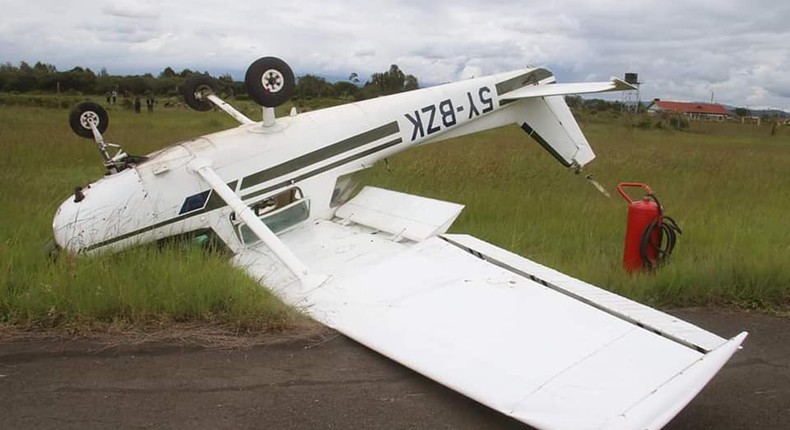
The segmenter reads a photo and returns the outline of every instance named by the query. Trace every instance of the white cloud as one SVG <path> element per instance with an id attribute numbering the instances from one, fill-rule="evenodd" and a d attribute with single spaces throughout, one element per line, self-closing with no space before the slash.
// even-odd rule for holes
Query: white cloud
<path id="1" fill-rule="evenodd" d="M 106 4 L 100 9 L 104 14 L 122 18 L 141 19 L 156 18 L 158 15 L 157 8 L 154 3 L 140 0 L 116 0 L 108 4 Z"/>
<path id="2" fill-rule="evenodd" d="M 774 106 L 790 110 L 790 85 L 785 71 L 790 69 L 788 50 L 790 3 L 779 0 L 759 0 L 747 3 L 731 0 L 685 2 L 680 0 L 615 1 L 559 0 L 539 3 L 510 0 L 463 0 L 430 2 L 406 0 L 346 3 L 309 0 L 286 2 L 227 2 L 218 4 L 215 0 L 74 0 L 41 0 L 15 4 L 0 24 L 0 61 L 45 61 L 63 69 L 81 65 L 97 70 L 104 66 L 112 73 L 157 73 L 167 66 L 225 73 L 231 71 L 240 79 L 247 64 L 262 55 L 282 56 L 299 74 L 310 73 L 342 77 L 356 71 L 362 79 L 395 63 L 424 83 L 437 83 L 540 64 L 554 69 L 560 80 L 603 79 L 629 71 L 641 74 L 643 98 L 708 100 L 712 91 L 718 101 L 737 105 Z"/>

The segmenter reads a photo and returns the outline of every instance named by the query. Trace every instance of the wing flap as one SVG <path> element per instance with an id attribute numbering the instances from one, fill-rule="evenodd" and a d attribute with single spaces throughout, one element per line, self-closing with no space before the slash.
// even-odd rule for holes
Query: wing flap
<path id="1" fill-rule="evenodd" d="M 446 231 L 463 209 L 463 205 L 402 193 L 374 187 L 366 186 L 360 193 L 335 211 L 337 217 L 415 241 L 421 241 Z"/>

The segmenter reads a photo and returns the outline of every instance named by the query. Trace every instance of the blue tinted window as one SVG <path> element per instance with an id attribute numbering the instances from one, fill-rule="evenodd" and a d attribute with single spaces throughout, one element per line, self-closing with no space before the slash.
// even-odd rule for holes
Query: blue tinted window
<path id="1" fill-rule="evenodd" d="M 178 214 L 183 214 L 189 212 L 204 208 L 210 194 L 211 190 L 206 190 L 206 191 L 187 197 L 184 202 Z"/>

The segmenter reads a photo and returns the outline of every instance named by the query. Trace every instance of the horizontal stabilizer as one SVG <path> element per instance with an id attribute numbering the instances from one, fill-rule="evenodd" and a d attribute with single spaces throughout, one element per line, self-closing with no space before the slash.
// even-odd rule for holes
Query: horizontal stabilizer
<path id="1" fill-rule="evenodd" d="M 507 93 L 500 96 L 500 100 L 513 100 L 526 98 L 539 97 L 607 92 L 616 91 L 621 91 L 636 90 L 636 87 L 618 78 L 612 78 L 612 80 L 607 82 L 573 83 L 559 83 L 528 85 Z"/>

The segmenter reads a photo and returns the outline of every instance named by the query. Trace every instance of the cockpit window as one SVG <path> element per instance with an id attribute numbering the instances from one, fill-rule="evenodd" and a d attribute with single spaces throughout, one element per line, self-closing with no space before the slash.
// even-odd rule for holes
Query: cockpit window
<path id="1" fill-rule="evenodd" d="M 308 219 L 310 212 L 309 199 L 305 199 L 299 188 L 292 188 L 262 200 L 250 206 L 254 213 L 276 234 L 284 231 Z M 244 244 L 251 244 L 259 241 L 257 235 L 244 223 L 236 219 L 235 214 L 231 214 L 231 221 L 237 226 L 236 230 L 239 237 Z"/>

